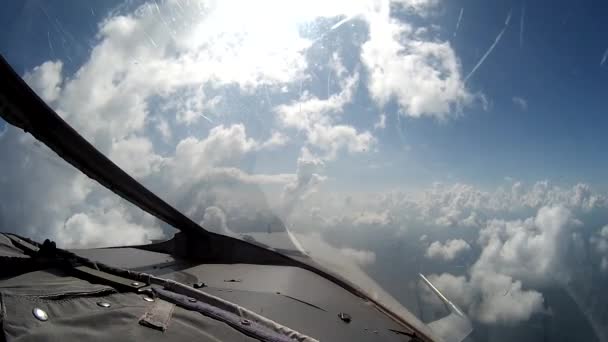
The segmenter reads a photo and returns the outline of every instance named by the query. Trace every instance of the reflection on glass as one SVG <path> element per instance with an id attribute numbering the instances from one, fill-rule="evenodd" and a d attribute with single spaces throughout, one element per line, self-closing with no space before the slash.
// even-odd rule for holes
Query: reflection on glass
<path id="1" fill-rule="evenodd" d="M 112 160 L 168 202 L 207 229 L 323 264 L 383 301 L 407 309 L 428 323 L 437 315 L 424 297 L 418 274 L 422 273 L 473 320 L 475 340 L 606 340 L 607 328 L 608 214 L 606 196 L 605 120 L 608 49 L 602 46 L 605 6 L 595 2 L 507 1 L 490 7 L 483 1 L 390 0 L 356 1 L 164 1 L 46 3 L 34 1 L 10 2 L 0 16 L 6 28 L 0 35 L 0 51 L 36 92 L 68 122 Z M 170 230 L 117 198 L 73 170 L 26 135 L 0 123 L 1 196 L 0 219 L 4 228 L 37 238 L 52 237 L 70 247 L 139 243 L 172 236 Z M 118 242 L 109 238 L 108 229 L 120 229 L 125 235 Z"/>

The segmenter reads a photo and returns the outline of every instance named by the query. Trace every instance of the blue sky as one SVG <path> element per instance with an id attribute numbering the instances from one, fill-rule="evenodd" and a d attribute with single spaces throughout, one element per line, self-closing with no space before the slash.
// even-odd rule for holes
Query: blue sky
<path id="1" fill-rule="evenodd" d="M 416 286 L 411 274 L 426 273 L 472 316 L 483 332 L 522 323 L 521 334 L 534 340 L 526 323 L 543 321 L 552 308 L 559 311 L 557 322 L 568 317 L 555 303 L 556 291 L 585 309 L 608 281 L 608 185 L 604 179 L 608 166 L 605 156 L 608 97 L 608 60 L 601 64 L 608 46 L 603 23 L 608 5 L 598 1 L 502 1 L 489 4 L 483 0 L 449 1 L 415 0 L 284 2 L 198 2 L 185 0 L 108 2 L 56 1 L 10 1 L 0 15 L 6 29 L 0 32 L 0 51 L 33 89 L 88 139 L 115 162 L 207 229 L 236 236 L 257 230 L 268 217 L 276 217 L 315 247 L 328 242 L 368 271 L 404 303 L 411 299 L 407 286 Z M 49 166 L 54 156 L 14 129 L 0 133 L 0 197 L 20 198 L 0 205 L 0 224 L 25 227 L 20 232 L 38 238 L 50 237 L 67 246 L 85 247 L 143 243 L 173 234 L 168 228 L 66 167 Z M 581 310 L 596 334 L 608 336 L 605 310 L 594 307 Z M 390 282 L 396 268 L 412 271 L 400 274 L 403 288 Z M 35 214 L 25 216 L 23 208 L 39 208 Z M 511 297 L 496 296 L 510 288 Z M 116 234 L 99 233 L 112 226 Z M 580 287 L 591 282 L 595 288 Z"/>
<path id="2" fill-rule="evenodd" d="M 608 77 L 606 66 L 601 67 L 599 63 L 608 43 L 602 33 L 603 19 L 607 9 L 598 6 L 599 2 L 501 2 L 495 6 L 483 6 L 482 2 L 464 1 L 446 3 L 446 13 L 441 17 L 447 35 L 453 30 L 459 9 L 464 8 L 463 17 L 458 33 L 452 41 L 465 70 L 470 70 L 490 45 L 502 27 L 508 12 L 512 11 L 511 22 L 500 42 L 469 82 L 470 88 L 482 90 L 491 104 L 487 112 L 479 108 L 464 110 L 465 116 L 440 126 L 431 120 L 422 121 L 412 120 L 407 123 L 408 135 L 413 144 L 429 144 L 430 159 L 447 163 L 441 169 L 458 175 L 462 180 L 473 181 L 495 182 L 506 176 L 528 180 L 547 178 L 564 182 L 584 181 L 605 185 L 606 160 L 602 157 L 607 141 L 603 129 L 606 118 L 603 114 L 608 104 L 605 94 Z M 516 96 L 526 99 L 529 110 L 523 111 L 511 101 Z M 526 7 L 522 47 L 519 40 L 522 5 Z M 551 7 L 550 15 L 546 7 Z"/>
<path id="3" fill-rule="evenodd" d="M 378 136 L 380 153 L 371 157 L 379 164 L 388 165 L 384 179 L 390 187 L 404 183 L 404 176 L 423 182 L 454 180 L 494 185 L 507 176 L 530 182 L 547 178 L 560 183 L 587 182 L 604 188 L 607 164 L 603 154 L 607 139 L 602 129 L 606 124 L 604 113 L 608 100 L 604 95 L 608 81 L 608 63 L 601 67 L 599 63 L 608 43 L 603 35 L 603 19 L 608 9 L 602 2 L 534 1 L 505 1 L 486 7 L 483 1 L 454 1 L 445 3 L 428 20 L 441 26 L 439 37 L 450 41 L 461 63 L 464 75 L 469 72 L 492 43 L 503 26 L 507 13 L 513 13 L 510 24 L 501 40 L 467 84 L 472 91 L 482 91 L 489 103 L 487 110 L 479 106 L 462 109 L 462 116 L 441 123 L 432 118 L 401 120 L 402 138 L 398 132 L 394 106 L 386 106 L 388 129 Z M 3 22 L 9 23 L 0 40 L 0 50 L 20 73 L 49 59 L 63 59 L 65 73 L 73 72 L 86 58 L 95 39 L 97 23 L 117 4 L 90 2 L 67 2 L 59 6 L 34 1 L 9 3 L 15 10 L 3 10 Z M 523 111 L 513 103 L 512 97 L 525 98 L 528 109 Z M 525 6 L 523 38 L 520 43 L 521 13 Z M 360 106 L 370 106 L 369 114 L 377 114 L 378 109 L 363 101 Z M 453 36 L 461 8 L 463 15 L 457 33 Z M 376 118 L 371 116 L 352 119 L 369 123 Z M 404 152 L 402 147 L 405 143 L 409 151 Z M 362 160 L 353 160 L 354 166 Z M 551 6 L 550 14 L 545 10 Z"/>
<path id="4" fill-rule="evenodd" d="M 516 177 L 531 178 L 545 177 L 570 181 L 577 179 L 602 184 L 606 166 L 602 155 L 605 138 L 601 130 L 605 118 L 602 114 L 607 103 L 604 95 L 607 81 L 606 68 L 599 65 L 607 44 L 602 32 L 602 18 L 606 12 L 606 7 L 600 7 L 598 2 L 534 2 L 526 3 L 523 47 L 519 46 L 521 2 L 482 10 L 470 5 L 469 25 L 463 21 L 461 34 L 457 36 L 455 47 L 462 59 L 464 68 L 471 64 L 471 52 L 479 48 L 481 41 L 490 42 L 502 23 L 506 12 L 512 7 L 513 15 L 511 25 L 496 48 L 472 80 L 472 86 L 481 88 L 496 104 L 490 115 L 477 115 L 464 130 L 453 135 L 459 150 L 476 151 L 474 144 L 466 144 L 472 139 L 457 139 L 459 135 L 480 133 L 483 147 L 479 152 L 484 155 L 496 154 L 495 162 L 483 167 L 478 161 L 472 170 L 482 170 L 493 164 L 499 169 L 505 169 Z M 528 112 L 522 112 L 510 101 L 513 96 L 524 97 L 528 103 Z M 551 6 L 550 16 L 545 10 Z"/>

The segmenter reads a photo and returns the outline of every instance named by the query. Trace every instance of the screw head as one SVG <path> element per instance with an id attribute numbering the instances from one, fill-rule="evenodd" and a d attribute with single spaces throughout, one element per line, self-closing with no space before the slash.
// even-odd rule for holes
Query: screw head
<path id="1" fill-rule="evenodd" d="M 48 314 L 43 310 L 39 308 L 35 307 L 32 311 L 34 317 L 41 321 L 47 321 L 48 319 Z"/>
<path id="2" fill-rule="evenodd" d="M 111 306 L 111 304 L 107 302 L 97 302 L 97 305 L 101 307 L 107 308 Z"/>
<path id="3" fill-rule="evenodd" d="M 352 319 L 352 318 L 349 314 L 341 312 L 341 313 L 338 314 L 338 316 L 342 321 L 346 323 L 350 323 Z"/>

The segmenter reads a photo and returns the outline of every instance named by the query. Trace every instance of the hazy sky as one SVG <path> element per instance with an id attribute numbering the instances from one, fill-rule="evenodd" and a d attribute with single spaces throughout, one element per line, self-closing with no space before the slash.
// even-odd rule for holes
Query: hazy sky
<path id="1" fill-rule="evenodd" d="M 168 1 L 55 1 L 9 1 L 1 13 L 0 52 L 48 104 L 112 160 L 206 228 L 228 234 L 265 230 L 278 219 L 312 245 L 328 242 L 368 271 L 397 298 L 407 303 L 417 272 L 425 273 L 479 324 L 478 339 L 500 340 L 502 328 L 520 326 L 518 339 L 559 338 L 559 321 L 576 321 L 565 310 L 567 300 L 577 304 L 580 326 L 590 338 L 608 336 L 604 290 L 608 272 L 607 161 L 604 154 L 608 81 L 608 44 L 604 32 L 608 4 L 598 1 L 486 1 L 394 0 L 322 1 Z M 140 243 L 172 234 L 170 230 L 76 172 L 26 135 L 0 122 L 0 197 L 13 199 L 0 204 L 0 222 L 10 230 L 41 239 L 52 237 L 65 246 L 96 246 Z M 395 264 L 404 270 L 395 276 Z"/>

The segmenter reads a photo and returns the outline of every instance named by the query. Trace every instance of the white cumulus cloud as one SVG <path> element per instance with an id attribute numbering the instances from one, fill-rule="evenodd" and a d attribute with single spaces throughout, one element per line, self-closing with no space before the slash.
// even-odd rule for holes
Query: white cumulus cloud
<path id="1" fill-rule="evenodd" d="M 458 255 L 469 250 L 470 250 L 470 246 L 465 240 L 460 239 L 447 240 L 444 244 L 438 241 L 433 242 L 428 248 L 425 255 L 427 258 L 434 259 L 451 260 L 455 259 Z"/>
<path id="2" fill-rule="evenodd" d="M 608 272 L 608 225 L 604 226 L 598 231 L 590 237 L 590 241 L 591 245 L 595 248 L 595 252 L 597 252 L 600 256 L 600 270 L 604 272 Z"/>
<path id="3" fill-rule="evenodd" d="M 343 111 L 345 105 L 351 101 L 359 79 L 359 75 L 356 71 L 353 75 L 341 79 L 342 90 L 326 99 L 321 99 L 304 94 L 299 100 L 287 105 L 279 105 L 274 109 L 282 125 L 289 128 L 294 128 L 305 133 L 309 144 L 326 152 L 326 158 L 332 159 L 336 157 L 337 153 L 343 149 L 351 153 L 364 152 L 370 149 L 376 141 L 369 131 L 360 132 L 352 126 L 344 124 L 337 124 L 340 115 Z"/>
<path id="4" fill-rule="evenodd" d="M 343 248 L 339 250 L 341 254 L 352 260 L 357 264 L 363 266 L 368 266 L 374 263 L 376 259 L 375 253 L 370 251 L 364 250 L 360 250 L 349 248 Z"/>
<path id="5" fill-rule="evenodd" d="M 523 220 L 506 221 L 492 220 L 480 233 L 478 242 L 482 248 L 481 254 L 469 271 L 469 277 L 458 277 L 447 274 L 431 277 L 433 283 L 441 290 L 445 290 L 446 294 L 468 309 L 469 313 L 482 322 L 511 324 L 529 319 L 532 314 L 543 311 L 544 300 L 541 293 L 532 289 L 525 289 L 523 284 L 548 284 L 567 279 L 564 268 L 563 252 L 571 230 L 579 225 L 568 209 L 559 206 L 551 207 L 546 206 L 539 209 L 536 216 Z"/>
<path id="6" fill-rule="evenodd" d="M 416 30 L 410 25 L 390 17 L 390 5 L 380 6 L 377 12 L 368 15 L 370 39 L 362 45 L 361 59 L 369 73 L 368 89 L 373 98 L 382 106 L 394 98 L 400 106 L 403 114 L 414 117 L 429 116 L 444 119 L 459 113 L 461 108 L 472 103 L 474 96 L 469 93 L 462 78 L 460 64 L 449 42 L 419 39 L 415 34 Z"/>
<path id="7" fill-rule="evenodd" d="M 84 213 L 76 213 L 69 217 L 63 226 L 58 229 L 57 237 L 61 244 L 66 246 L 77 247 L 99 246 L 132 245 L 147 243 L 151 240 L 162 238 L 163 234 L 160 228 L 154 224 L 150 225 L 133 222 L 128 212 L 122 206 L 113 206 L 105 210 L 100 208 Z"/>
<path id="8" fill-rule="evenodd" d="M 119 166 L 136 178 L 144 177 L 155 171 L 159 168 L 163 158 L 154 153 L 152 144 L 148 139 L 140 137 L 130 137 L 125 139 L 113 142 L 109 154 L 109 158 Z"/>
<path id="9" fill-rule="evenodd" d="M 44 100 L 48 102 L 53 102 L 59 97 L 61 89 L 62 77 L 62 71 L 63 63 L 60 61 L 47 61 L 28 72 L 22 77 L 30 87 Z"/>

